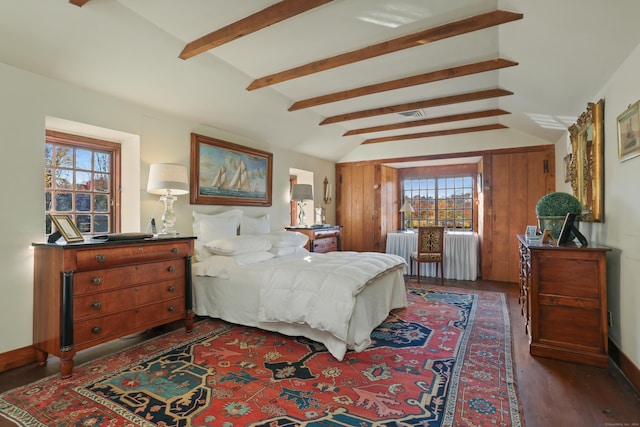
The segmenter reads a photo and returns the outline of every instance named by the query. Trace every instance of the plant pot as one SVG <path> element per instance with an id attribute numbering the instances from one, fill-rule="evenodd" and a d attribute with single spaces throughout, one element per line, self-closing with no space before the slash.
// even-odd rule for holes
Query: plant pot
<path id="1" fill-rule="evenodd" d="M 546 229 L 552 230 L 552 234 L 554 238 L 558 239 L 563 226 L 565 220 L 565 216 L 546 216 L 544 217 L 538 217 L 538 226 L 540 231 L 542 232 Z M 573 240 L 575 237 L 572 232 L 569 236 L 569 240 Z M 578 221 L 577 219 L 573 222 L 576 227 L 578 226 Z"/>

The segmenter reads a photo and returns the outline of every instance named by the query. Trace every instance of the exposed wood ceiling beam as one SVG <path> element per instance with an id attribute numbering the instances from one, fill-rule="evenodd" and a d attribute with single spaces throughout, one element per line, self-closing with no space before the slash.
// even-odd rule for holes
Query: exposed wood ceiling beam
<path id="1" fill-rule="evenodd" d="M 499 58 L 497 59 L 489 60 L 435 71 L 414 76 L 402 78 L 386 82 L 361 87 L 333 93 L 295 102 L 287 111 L 292 111 L 363 96 L 422 84 L 490 71 L 518 65 L 517 62 Z"/>
<path id="2" fill-rule="evenodd" d="M 70 3 L 79 7 L 81 7 L 90 1 L 88 0 L 69 0 L 69 4 Z"/>
<path id="3" fill-rule="evenodd" d="M 468 133 L 491 130 L 502 129 L 506 129 L 507 126 L 500 124 L 493 124 L 489 125 L 471 127 L 452 129 L 438 131 L 426 132 L 411 134 L 401 135 L 386 137 L 367 139 L 360 144 L 368 144 L 411 139 L 424 138 L 457 134 Z"/>
<path id="4" fill-rule="evenodd" d="M 501 109 L 492 109 L 487 110 L 436 117 L 427 119 L 415 120 L 404 122 L 358 129 L 354 129 L 347 132 L 342 136 L 347 136 L 392 130 L 403 129 L 413 127 L 460 121 L 510 114 L 510 113 Z"/>
<path id="5" fill-rule="evenodd" d="M 325 118 L 319 125 L 323 125 L 346 121 L 372 117 L 380 115 L 393 114 L 408 111 L 420 109 L 473 101 L 498 97 L 513 95 L 513 92 L 498 88 L 447 96 L 420 101 L 383 107 L 338 115 Z"/>
<path id="6" fill-rule="evenodd" d="M 187 44 L 178 57 L 182 59 L 187 59 L 239 38 L 257 31 L 332 1 L 332 0 L 284 0 L 262 10 L 206 35 Z"/>
<path id="7" fill-rule="evenodd" d="M 523 18 L 523 14 L 497 10 L 446 24 L 356 50 L 319 60 L 280 72 L 256 79 L 247 87 L 249 91 L 338 67 L 413 47 L 419 46 L 452 37 L 502 24 Z"/>

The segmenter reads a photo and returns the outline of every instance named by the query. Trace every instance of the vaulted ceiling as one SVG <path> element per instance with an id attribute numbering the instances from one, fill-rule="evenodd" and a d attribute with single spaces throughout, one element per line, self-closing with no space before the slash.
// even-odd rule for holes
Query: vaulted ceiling
<path id="1" fill-rule="evenodd" d="M 426 155 L 430 143 L 448 144 L 454 138 L 509 129 L 552 143 L 558 140 L 608 78 L 640 40 L 640 32 L 635 28 L 640 12 L 640 2 L 629 0 L 606 2 L 599 0 L 528 1 L 502 0 L 250 0 L 92 0 L 46 1 L 4 0 L 0 6 L 0 61 L 5 63 L 185 117 L 253 141 L 280 146 L 328 160 L 338 160 L 361 145 L 375 144 L 382 153 L 399 152 L 410 144 L 423 144 Z"/>

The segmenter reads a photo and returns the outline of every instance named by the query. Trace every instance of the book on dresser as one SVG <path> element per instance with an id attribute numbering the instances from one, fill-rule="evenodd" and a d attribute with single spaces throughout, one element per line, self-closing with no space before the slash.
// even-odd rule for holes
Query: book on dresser
<path id="1" fill-rule="evenodd" d="M 50 354 L 60 358 L 60 371 L 63 378 L 72 376 L 73 358 L 78 351 L 124 336 L 175 321 L 184 319 L 187 332 L 193 330 L 191 259 L 194 249 L 193 237 L 171 238 L 135 240 L 121 240 L 60 245 L 45 243 L 34 243 L 34 277 L 33 344 L 37 352 L 38 365 L 45 365 Z"/>

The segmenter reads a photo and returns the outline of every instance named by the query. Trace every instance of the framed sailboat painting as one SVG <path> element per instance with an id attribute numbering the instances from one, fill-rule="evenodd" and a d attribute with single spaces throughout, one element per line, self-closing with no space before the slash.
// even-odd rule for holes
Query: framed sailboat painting
<path id="1" fill-rule="evenodd" d="M 191 133 L 191 155 L 190 200 L 191 204 L 204 204 L 246 206 L 272 206 L 272 174 L 273 154 L 256 149 L 205 136 Z"/>

